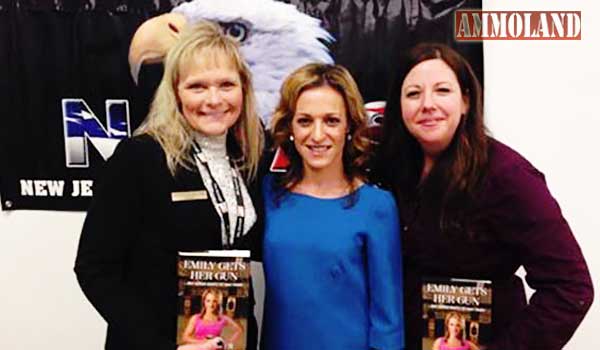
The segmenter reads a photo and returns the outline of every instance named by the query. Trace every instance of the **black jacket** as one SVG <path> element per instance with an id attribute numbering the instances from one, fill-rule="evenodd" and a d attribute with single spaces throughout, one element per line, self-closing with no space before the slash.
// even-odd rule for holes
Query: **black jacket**
<path id="1" fill-rule="evenodd" d="M 177 296 L 176 261 L 177 251 L 196 251 L 222 248 L 219 217 L 210 199 L 172 202 L 170 193 L 184 191 L 194 191 L 206 189 L 198 172 L 180 169 L 174 179 L 168 171 L 164 152 L 158 143 L 149 136 L 139 136 L 121 142 L 107 163 L 94 189 L 94 197 L 86 218 L 80 240 L 75 269 L 79 283 L 86 296 L 108 324 L 106 350 L 172 350 L 176 348 Z M 258 186 L 250 185 L 248 189 L 257 213 L 258 221 L 249 233 L 236 244 L 235 249 L 252 249 L 261 245 L 258 238 L 262 230 L 262 202 Z M 252 316 L 248 323 L 248 349 L 256 349 L 256 321 Z"/>

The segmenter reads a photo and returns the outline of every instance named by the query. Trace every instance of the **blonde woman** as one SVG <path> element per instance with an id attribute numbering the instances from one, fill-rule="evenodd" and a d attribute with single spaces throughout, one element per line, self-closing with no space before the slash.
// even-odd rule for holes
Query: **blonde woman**
<path id="1" fill-rule="evenodd" d="M 182 341 L 185 343 L 190 343 L 205 344 L 210 342 L 213 338 L 221 337 L 223 341 L 224 348 L 233 348 L 233 345 L 243 330 L 233 319 L 227 316 L 222 313 L 222 293 L 215 289 L 210 288 L 203 291 L 201 296 L 202 308 L 200 313 L 191 316 L 182 335 Z M 225 327 L 231 327 L 234 331 L 228 339 L 223 339 L 222 333 Z"/>
<path id="2" fill-rule="evenodd" d="M 164 74 L 146 119 L 131 139 L 121 142 L 107 164 L 95 190 L 95 196 L 86 218 L 81 237 L 75 270 L 82 289 L 90 301 L 108 323 L 106 346 L 107 350 L 158 349 L 175 349 L 177 300 L 176 251 L 193 251 L 213 249 L 251 248 L 258 217 L 253 184 L 263 143 L 261 126 L 256 112 L 250 73 L 238 51 L 236 42 L 224 35 L 217 25 L 203 22 L 185 30 L 165 59 Z M 248 349 L 256 347 L 256 325 L 253 317 L 249 322 Z M 214 348 L 204 344 L 179 345 L 180 350 Z"/>
<path id="3" fill-rule="evenodd" d="M 472 342 L 464 338 L 465 320 L 464 316 L 457 312 L 449 312 L 445 318 L 445 333 L 443 337 L 437 338 L 433 345 L 432 350 L 479 350 L 478 346 Z"/>

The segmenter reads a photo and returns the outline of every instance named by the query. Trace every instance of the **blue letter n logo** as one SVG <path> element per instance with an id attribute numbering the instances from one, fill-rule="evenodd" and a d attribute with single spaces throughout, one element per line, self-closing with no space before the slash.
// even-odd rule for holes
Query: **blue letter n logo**
<path id="1" fill-rule="evenodd" d="M 98 119 L 83 99 L 62 99 L 62 105 L 65 143 L 66 167 L 84 168 L 89 166 L 88 153 L 88 140 L 94 146 L 105 160 L 110 157 L 120 140 L 131 136 L 130 128 L 128 100 L 106 100 L 105 104 L 106 108 L 107 129 L 105 129 Z"/>

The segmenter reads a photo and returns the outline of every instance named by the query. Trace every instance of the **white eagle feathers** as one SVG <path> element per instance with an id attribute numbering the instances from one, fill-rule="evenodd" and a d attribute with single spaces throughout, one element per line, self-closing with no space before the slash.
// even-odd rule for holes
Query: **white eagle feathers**
<path id="1" fill-rule="evenodd" d="M 195 0 L 175 7 L 172 12 L 183 14 L 190 23 L 208 19 L 222 25 L 225 31 L 240 41 L 240 50 L 249 65 L 253 75 L 253 81 L 260 115 L 266 123 L 279 100 L 279 89 L 285 77 L 304 64 L 314 62 L 332 63 L 333 61 L 324 43 L 332 41 L 331 35 L 320 26 L 320 21 L 301 12 L 293 5 L 271 0 Z"/>
<path id="2" fill-rule="evenodd" d="M 226 33 L 240 42 L 240 50 L 252 72 L 255 91 L 260 116 L 267 125 L 279 99 L 279 90 L 284 78 L 296 69 L 307 63 L 313 62 L 334 63 L 325 44 L 334 41 L 333 37 L 321 27 L 320 21 L 301 12 L 293 5 L 271 0 L 194 0 L 175 7 L 171 12 L 183 15 L 188 23 L 194 23 L 203 20 L 209 20 L 220 24 Z"/>

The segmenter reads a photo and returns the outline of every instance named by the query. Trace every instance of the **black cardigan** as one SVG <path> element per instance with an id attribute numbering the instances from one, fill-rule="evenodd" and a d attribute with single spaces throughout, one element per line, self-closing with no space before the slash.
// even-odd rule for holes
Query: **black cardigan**
<path id="1" fill-rule="evenodd" d="M 172 350 L 176 348 L 177 291 L 176 260 L 177 251 L 196 251 L 222 248 L 219 217 L 210 199 L 172 202 L 171 192 L 194 191 L 206 189 L 198 172 L 180 169 L 174 179 L 169 172 L 164 152 L 158 143 L 149 136 L 139 136 L 121 142 L 107 163 L 94 189 L 94 197 L 84 224 L 75 265 L 75 271 L 80 285 L 86 296 L 108 324 L 105 349 L 110 350 Z M 262 229 L 262 202 L 258 185 L 252 184 L 248 189 L 257 213 L 258 221 L 247 235 L 236 243 L 234 249 L 252 249 L 255 256 L 260 246 L 260 236 Z M 248 321 L 248 349 L 256 349 L 256 321 L 253 316 Z"/>

